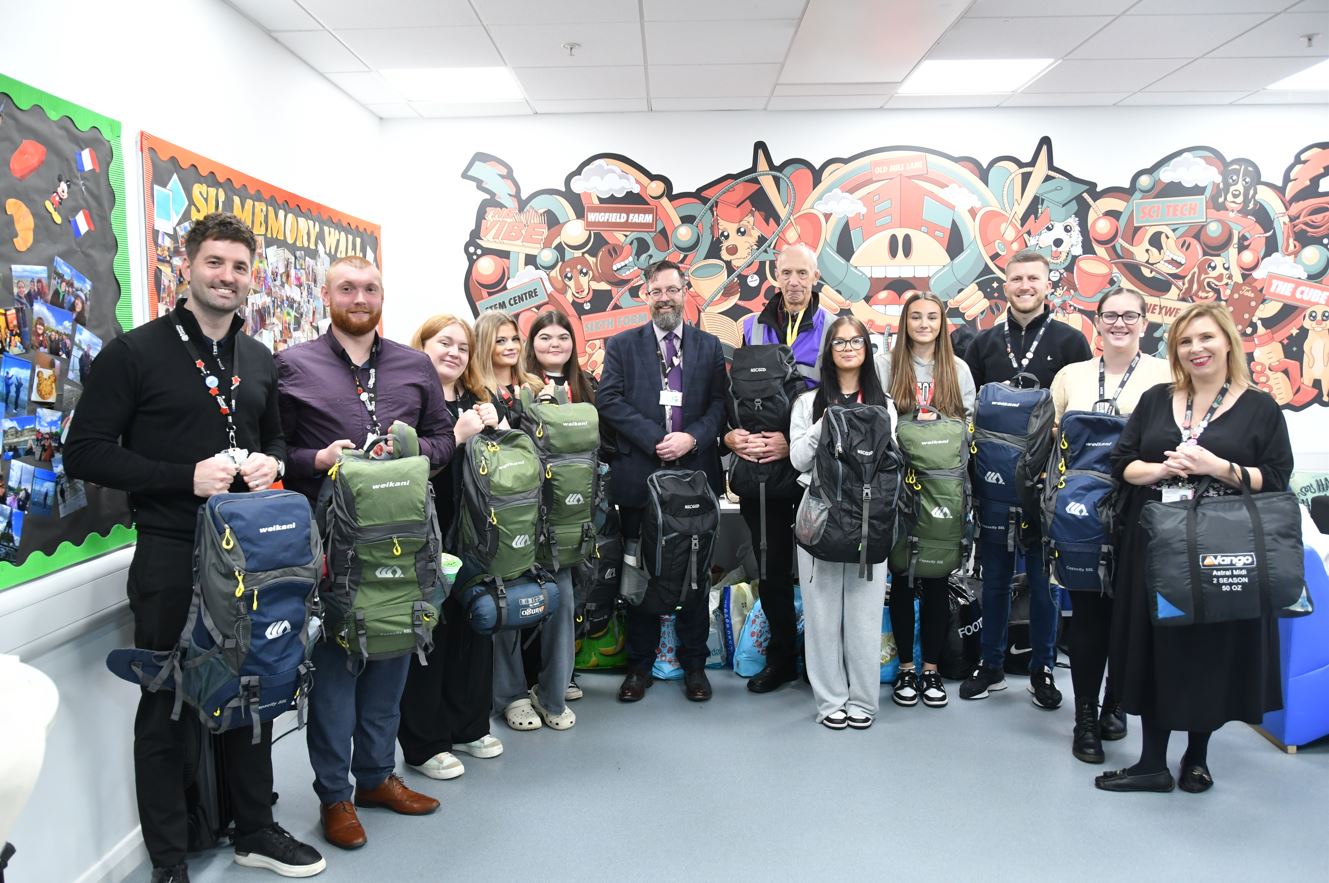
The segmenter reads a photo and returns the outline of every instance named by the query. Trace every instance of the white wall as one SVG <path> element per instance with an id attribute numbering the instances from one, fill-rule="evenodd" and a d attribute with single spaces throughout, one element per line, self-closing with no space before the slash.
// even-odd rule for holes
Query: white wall
<path id="1" fill-rule="evenodd" d="M 753 142 L 766 141 L 775 164 L 798 157 L 814 164 L 881 146 L 914 145 L 987 162 L 996 156 L 1031 157 L 1041 135 L 1051 136 L 1054 165 L 1102 186 L 1127 184 L 1134 173 L 1176 150 L 1193 145 L 1210 145 L 1228 156 L 1253 158 L 1269 181 L 1280 178 L 1299 150 L 1329 133 L 1329 107 L 1310 106 L 889 111 L 626 114 L 427 121 L 384 121 L 385 166 L 400 169 L 403 198 L 385 205 L 385 325 L 389 336 L 405 340 L 425 316 L 444 309 L 469 315 L 463 288 L 466 263 L 463 250 L 483 194 L 461 175 L 475 151 L 489 152 L 508 163 L 524 195 L 545 188 L 559 188 L 590 154 L 621 152 L 649 171 L 668 177 L 677 190 L 688 190 L 751 165 Z M 1300 468 L 1329 469 L 1329 408 L 1319 406 L 1288 416 Z M 431 223 L 417 222 L 427 212 Z"/>
<path id="2" fill-rule="evenodd" d="M 123 122 L 128 230 L 136 315 L 142 317 L 144 291 L 142 167 L 137 149 L 142 129 L 295 193 L 372 221 L 382 217 L 379 181 L 379 121 L 220 0 L 132 0 L 116 3 L 56 0 L 20 4 L 6 0 L 0 72 Z M 103 662 L 109 649 L 132 645 L 132 626 L 124 599 L 125 551 L 0 594 L 0 652 L 15 652 L 53 678 L 61 693 L 61 703 L 35 793 L 9 837 L 20 849 L 10 870 L 14 880 L 55 881 L 119 879 L 145 856 L 138 836 L 132 773 L 131 733 L 137 690 L 107 673 Z"/>

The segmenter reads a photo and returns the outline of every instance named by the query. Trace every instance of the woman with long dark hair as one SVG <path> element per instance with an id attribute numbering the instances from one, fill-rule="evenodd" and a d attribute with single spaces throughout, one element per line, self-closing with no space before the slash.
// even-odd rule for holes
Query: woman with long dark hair
<path id="1" fill-rule="evenodd" d="M 875 566 L 869 579 L 859 578 L 856 564 L 820 561 L 800 548 L 798 554 L 802 588 L 806 665 L 817 706 L 817 721 L 832 729 L 870 727 L 877 713 L 880 689 L 880 636 L 887 567 Z M 895 409 L 881 384 L 870 358 L 870 337 L 867 328 L 854 317 L 840 317 L 828 328 L 820 359 L 820 387 L 801 395 L 793 406 L 790 429 L 790 460 L 807 486 L 822 434 L 822 418 L 829 406 L 858 403 L 886 407 L 894 433 Z"/>

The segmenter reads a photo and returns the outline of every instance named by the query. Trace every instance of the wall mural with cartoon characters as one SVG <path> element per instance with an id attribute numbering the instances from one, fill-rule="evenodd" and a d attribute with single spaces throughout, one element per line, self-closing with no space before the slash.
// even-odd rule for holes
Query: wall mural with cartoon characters
<path id="1" fill-rule="evenodd" d="M 1218 300 L 1228 306 L 1241 330 L 1255 381 L 1289 410 L 1329 404 L 1329 141 L 1308 145 L 1275 171 L 1204 145 L 1188 147 L 1147 163 L 1125 183 L 1099 183 L 1054 165 L 1051 139 L 1044 137 L 1026 159 L 1003 155 L 985 163 L 920 147 L 894 145 L 820 163 L 798 158 L 774 161 L 764 142 L 754 144 L 752 165 L 687 190 L 624 156 L 599 153 L 569 172 L 561 187 L 527 193 L 502 158 L 477 152 L 462 174 L 483 194 L 466 248 L 466 297 L 475 311 L 500 308 L 516 315 L 524 331 L 539 310 L 559 309 L 573 318 L 584 366 L 598 374 L 606 338 L 649 319 L 640 295 L 643 269 L 667 257 L 682 264 L 691 283 L 686 317 L 733 346 L 740 342 L 742 317 L 761 308 L 773 288 L 774 256 L 786 243 L 805 242 L 819 254 L 823 306 L 862 318 L 874 331 L 895 331 L 906 291 L 930 288 L 950 305 L 950 322 L 988 328 L 1002 317 L 1004 265 L 1019 249 L 1034 248 L 1050 259 L 1054 315 L 1081 330 L 1097 349 L 1091 317 L 1102 292 L 1119 283 L 1146 295 L 1150 325 L 1143 346 L 1161 352 L 1168 326 L 1190 302 Z"/>

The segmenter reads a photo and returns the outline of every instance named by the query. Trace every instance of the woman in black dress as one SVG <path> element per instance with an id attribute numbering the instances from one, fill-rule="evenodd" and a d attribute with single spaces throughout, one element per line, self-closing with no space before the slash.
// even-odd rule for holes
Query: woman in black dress
<path id="1" fill-rule="evenodd" d="M 1284 415 L 1270 395 L 1252 386 L 1238 334 L 1226 308 L 1219 304 L 1196 304 L 1181 315 L 1168 333 L 1167 349 L 1174 383 L 1157 385 L 1144 393 L 1112 454 L 1113 472 L 1126 491 L 1124 529 L 1119 539 L 1110 668 L 1125 711 L 1142 716 L 1142 756 L 1134 766 L 1097 776 L 1096 787 L 1113 791 L 1171 791 L 1176 783 L 1165 762 L 1169 735 L 1172 730 L 1187 730 L 1190 739 L 1180 767 L 1180 787 L 1188 792 L 1203 792 L 1214 784 L 1207 765 L 1207 745 L 1212 732 L 1230 720 L 1259 723 L 1266 712 L 1282 708 L 1277 621 L 1270 617 L 1216 624 L 1158 628 L 1151 624 L 1146 576 L 1146 537 L 1139 523 L 1147 501 L 1189 499 L 1204 478 L 1212 478 L 1207 494 L 1238 494 L 1235 466 L 1248 469 L 1254 491 L 1286 489 L 1294 461 Z"/>

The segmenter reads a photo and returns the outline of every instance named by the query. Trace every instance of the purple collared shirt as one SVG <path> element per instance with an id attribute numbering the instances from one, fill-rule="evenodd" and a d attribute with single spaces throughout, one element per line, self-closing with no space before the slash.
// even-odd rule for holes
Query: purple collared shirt
<path id="1" fill-rule="evenodd" d="M 330 330 L 316 339 L 276 354 L 281 422 L 286 435 L 288 457 L 284 485 L 315 501 L 326 473 L 315 471 L 314 459 L 319 450 L 340 439 L 348 439 L 360 447 L 372 432 L 368 409 L 357 395 L 351 361 Z M 424 353 L 379 337 L 375 389 L 377 422 L 384 433 L 396 419 L 416 428 L 422 453 L 429 457 L 432 471 L 449 463 L 456 448 L 451 419 L 434 366 Z"/>

